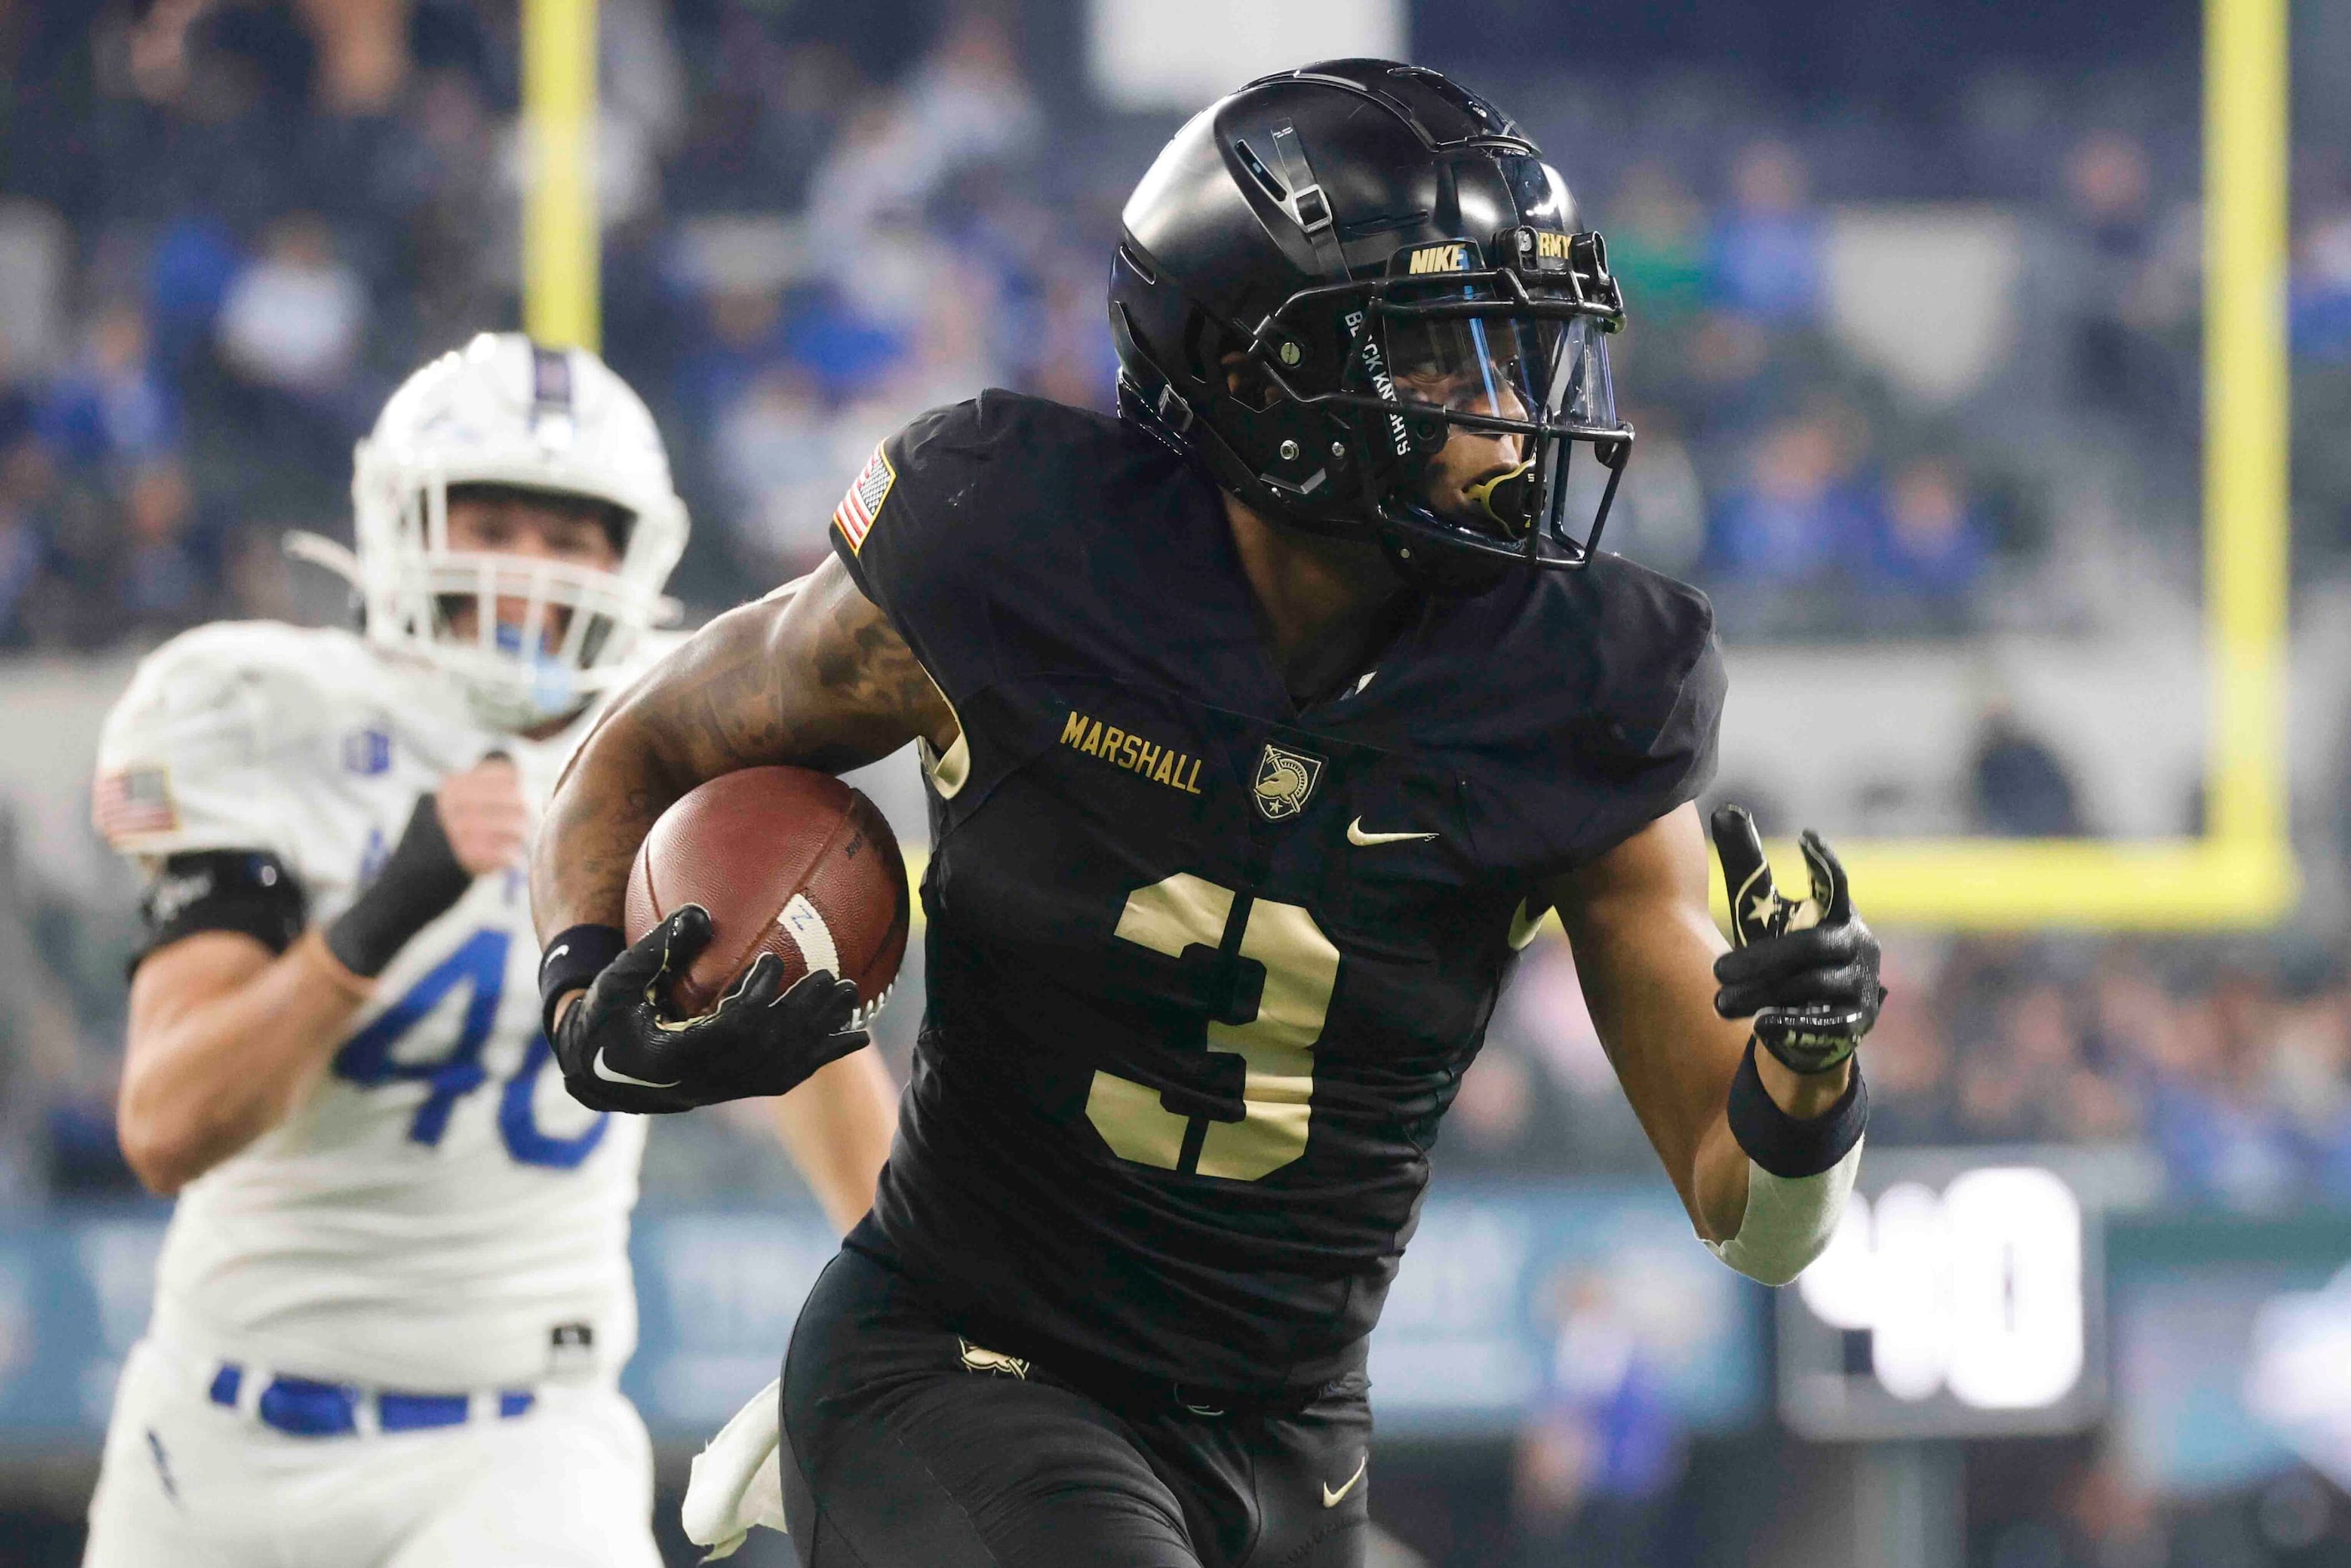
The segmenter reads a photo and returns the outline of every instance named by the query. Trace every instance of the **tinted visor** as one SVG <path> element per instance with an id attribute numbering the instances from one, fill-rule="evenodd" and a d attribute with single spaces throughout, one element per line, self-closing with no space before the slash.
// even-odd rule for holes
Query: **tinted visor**
<path id="1" fill-rule="evenodd" d="M 1604 330 L 1593 316 L 1549 319 L 1499 315 L 1432 319 L 1405 315 L 1392 319 L 1387 333 L 1389 362 L 1398 402 L 1440 406 L 1450 414 L 1480 416 L 1525 437 L 1546 432 L 1613 435 L 1619 432 Z"/>
<path id="2" fill-rule="evenodd" d="M 1581 539 L 1571 536 L 1563 515 L 1576 444 L 1586 442 L 1611 476 L 1620 467 L 1631 435 L 1616 413 L 1607 340 L 1612 321 L 1579 301 L 1466 280 L 1449 287 L 1416 288 L 1392 295 L 1380 311 L 1390 384 L 1382 390 L 1410 412 L 1393 423 L 1390 434 L 1398 460 L 1410 464 L 1412 447 L 1430 460 L 1464 429 L 1492 434 L 1495 466 L 1458 497 L 1423 496 L 1422 504 L 1463 541 L 1537 550 L 1539 535 L 1570 557 L 1580 557 L 1595 539 L 1605 509 L 1597 510 Z M 1422 410 L 1443 412 L 1443 424 L 1435 429 Z"/>

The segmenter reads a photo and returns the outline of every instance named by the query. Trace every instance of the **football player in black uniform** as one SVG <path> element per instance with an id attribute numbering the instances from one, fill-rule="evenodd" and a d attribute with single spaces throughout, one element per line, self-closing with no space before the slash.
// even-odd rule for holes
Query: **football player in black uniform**
<path id="1" fill-rule="evenodd" d="M 692 908 L 626 952 L 616 925 L 629 861 L 657 813 L 700 780 L 760 763 L 844 769 L 918 740 L 929 771 L 928 1011 L 879 1198 L 805 1305 L 783 1379 L 788 1513 L 811 1566 L 1354 1564 L 1363 1553 L 1369 1435 L 1364 1349 L 1424 1195 L 1429 1146 L 1515 957 L 1547 909 L 1562 918 L 1599 1031 L 1700 1237 L 1743 1271 L 1783 1282 L 1820 1249 L 1851 1184 L 1865 1111 L 1851 1053 L 1877 1010 L 1876 950 L 1824 848 L 1807 839 L 1813 897 L 1781 898 L 1743 813 L 1716 821 L 1743 946 L 1729 953 L 1708 914 L 1704 841 L 1692 802 L 1711 776 L 1724 678 L 1704 598 L 1595 547 L 1634 436 L 1614 414 L 1605 346 L 1624 310 L 1601 241 L 1522 131 L 1437 72 L 1355 59 L 1266 78 L 1203 111 L 1165 150 L 1127 205 L 1110 290 L 1123 400 L 1116 419 L 998 392 L 925 415 L 881 445 L 834 517 L 836 559 L 802 583 L 720 618 L 620 704 L 580 754 L 552 806 L 534 871 L 550 1036 L 573 1092 L 595 1105 L 653 1111 L 780 1089 L 852 1044 L 845 988 L 820 972 L 780 996 L 772 958 L 703 1020 L 661 1016 L 662 973 L 708 935 Z M 1570 473 L 1596 465 L 1594 516 L 1572 527 Z"/>

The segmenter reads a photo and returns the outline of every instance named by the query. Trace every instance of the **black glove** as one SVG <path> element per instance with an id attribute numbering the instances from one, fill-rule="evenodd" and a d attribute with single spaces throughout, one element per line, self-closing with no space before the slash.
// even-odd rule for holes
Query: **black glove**
<path id="1" fill-rule="evenodd" d="M 1788 900 L 1776 890 L 1753 820 L 1744 809 L 1728 804 L 1712 813 L 1712 836 L 1729 894 L 1735 950 L 1718 958 L 1716 1009 L 1727 1019 L 1752 1016 L 1755 1040 L 1797 1073 L 1827 1072 L 1850 1057 L 1876 1020 L 1886 992 L 1878 980 L 1880 951 L 1876 938 L 1853 912 L 1844 868 L 1818 835 L 1806 831 L 1800 841 L 1811 873 L 1812 896 L 1801 902 Z"/>
<path id="2" fill-rule="evenodd" d="M 458 861 L 442 823 L 434 795 L 420 795 L 402 836 L 371 883 L 323 934 L 325 942 L 339 962 L 356 975 L 376 977 L 413 936 L 455 904 L 471 887 L 475 877 Z"/>
<path id="3" fill-rule="evenodd" d="M 866 1032 L 847 1027 L 859 1004 L 855 985 L 819 969 L 783 990 L 781 960 L 765 954 L 707 1015 L 680 1021 L 666 1017 L 663 1004 L 670 983 L 712 939 L 708 911 L 691 904 L 679 910 L 612 960 L 556 1025 L 550 1043 L 569 1093 L 590 1109 L 641 1113 L 677 1112 L 726 1100 L 783 1094 L 827 1063 L 866 1044 Z"/>

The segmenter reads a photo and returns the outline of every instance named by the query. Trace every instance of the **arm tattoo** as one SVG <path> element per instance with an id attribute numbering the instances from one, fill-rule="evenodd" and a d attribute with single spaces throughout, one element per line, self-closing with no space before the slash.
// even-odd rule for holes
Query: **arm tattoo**
<path id="1" fill-rule="evenodd" d="M 583 921 L 619 925 L 629 868 L 652 823 L 668 805 L 710 777 L 748 767 L 785 763 L 838 772 L 877 759 L 922 734 L 943 745 L 955 734 L 953 712 L 904 642 L 835 561 L 829 561 L 793 594 L 762 600 L 716 619 L 616 701 L 573 758 L 549 807 L 531 868 L 534 909 L 541 936 Z"/>

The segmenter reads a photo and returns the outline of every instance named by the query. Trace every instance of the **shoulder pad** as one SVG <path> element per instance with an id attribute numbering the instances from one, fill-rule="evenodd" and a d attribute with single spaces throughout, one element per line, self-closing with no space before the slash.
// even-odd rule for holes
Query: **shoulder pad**
<path id="1" fill-rule="evenodd" d="M 991 389 L 972 400 L 927 411 L 883 443 L 836 522 L 854 537 L 859 497 L 872 503 L 870 522 L 878 521 L 890 502 L 936 517 L 959 513 L 970 503 L 998 498 L 974 491 L 985 476 L 992 488 L 1010 481 L 1025 493 L 1065 472 L 1084 472 L 1101 464 L 1113 446 L 1134 439 L 1132 431 L 1113 418 L 1032 396 Z"/>
<path id="2" fill-rule="evenodd" d="M 287 797 L 304 789 L 303 758 L 322 753 L 304 744 L 329 733 L 368 698 L 382 674 L 372 653 L 355 634 L 334 629 L 302 629 L 272 622 L 231 622 L 204 626 L 174 638 L 143 660 L 102 727 L 92 817 L 100 832 L 123 852 L 149 855 L 212 849 L 267 849 L 281 852 Z"/>
<path id="3" fill-rule="evenodd" d="M 1619 558 L 1602 554 L 1580 570 L 1543 572 L 1510 597 L 1471 601 L 1464 632 L 1502 639 L 1470 654 L 1480 676 L 1465 684 L 1435 732 L 1476 755 L 1484 821 L 1478 831 L 1492 858 L 1538 877 L 1588 862 L 1704 791 L 1713 777 L 1725 679 L 1709 603 L 1699 591 Z"/>
<path id="4" fill-rule="evenodd" d="M 995 677 L 1007 623 L 1062 589 L 1072 563 L 1084 559 L 1114 510 L 1104 498 L 1133 492 L 1139 462 L 1164 468 L 1175 460 L 1115 420 L 1033 397 L 990 390 L 979 398 L 928 412 L 881 444 L 833 516 L 835 551 L 861 589 L 891 620 L 951 701 L 966 696 Z"/>
<path id="5" fill-rule="evenodd" d="M 1566 574 L 1574 580 L 1576 621 L 1583 626 L 1595 673 L 1591 705 L 1573 726 L 1575 748 L 1587 763 L 1604 770 L 1643 768 L 1675 750 L 1711 749 L 1711 732 L 1721 704 L 1724 685 L 1710 602 L 1700 591 L 1620 557 L 1603 553 L 1581 572 Z"/>
<path id="6" fill-rule="evenodd" d="M 1059 449 L 1090 441 L 1118 438 L 1127 428 L 1113 417 L 1039 397 L 990 388 L 975 398 L 930 411 L 906 425 L 902 438 L 909 455 L 918 459 L 931 450 L 956 451 L 978 447 L 1028 449 L 1050 446 Z"/>

